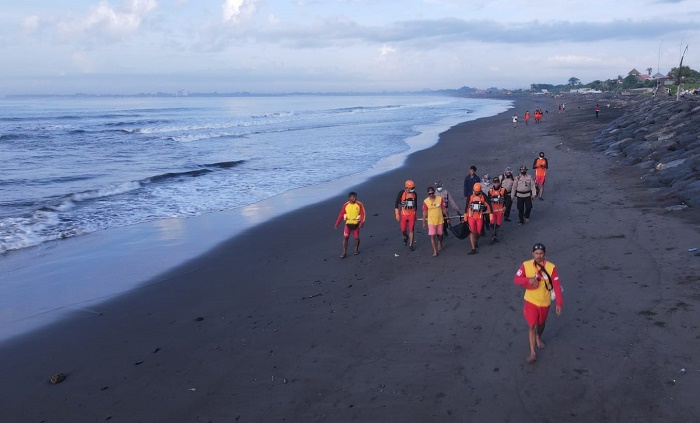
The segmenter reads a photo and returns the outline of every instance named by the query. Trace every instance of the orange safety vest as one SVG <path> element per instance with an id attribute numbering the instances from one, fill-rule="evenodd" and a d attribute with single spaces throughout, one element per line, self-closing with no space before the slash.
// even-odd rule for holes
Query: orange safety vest
<path id="1" fill-rule="evenodd" d="M 499 213 L 504 212 L 505 208 L 505 197 L 506 193 L 505 189 L 502 187 L 498 189 L 492 188 L 489 191 L 489 196 L 491 197 L 492 207 L 492 213 Z"/>
<path id="2" fill-rule="evenodd" d="M 469 199 L 467 210 L 465 214 L 465 219 L 471 217 L 481 218 L 483 213 L 490 213 L 490 207 L 484 195 L 482 194 L 478 195 L 472 194 Z"/>
<path id="3" fill-rule="evenodd" d="M 416 209 L 418 205 L 417 202 L 418 198 L 416 193 L 408 193 L 404 191 L 401 198 L 400 206 L 402 215 L 407 215 L 416 214 Z"/>
<path id="4" fill-rule="evenodd" d="M 547 171 L 545 167 L 546 163 L 547 165 L 547 160 L 543 158 L 537 158 L 535 162 L 535 169 L 536 167 L 535 174 L 537 176 L 545 176 Z"/>

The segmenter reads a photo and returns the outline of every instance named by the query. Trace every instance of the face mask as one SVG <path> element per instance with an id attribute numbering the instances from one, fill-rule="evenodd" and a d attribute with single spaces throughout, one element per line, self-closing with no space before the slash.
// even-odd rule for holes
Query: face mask
<path id="1" fill-rule="evenodd" d="M 526 174 L 526 171 L 524 170 L 520 172 L 523 176 L 524 175 Z"/>
<path id="2" fill-rule="evenodd" d="M 443 187 L 439 187 L 438 186 L 437 191 L 442 191 L 443 189 Z"/>
<path id="3" fill-rule="evenodd" d="M 415 189 L 411 188 L 413 189 L 409 189 L 409 192 L 413 193 L 414 191 L 415 193 Z"/>

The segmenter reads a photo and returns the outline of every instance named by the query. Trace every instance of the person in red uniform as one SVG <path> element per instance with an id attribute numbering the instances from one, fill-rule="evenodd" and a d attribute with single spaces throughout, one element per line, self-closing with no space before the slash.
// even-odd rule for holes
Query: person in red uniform
<path id="1" fill-rule="evenodd" d="M 342 221 L 345 220 L 343 235 L 343 249 L 340 258 L 345 258 L 347 249 L 349 236 L 352 234 L 355 240 L 355 244 L 354 255 L 359 255 L 360 238 L 359 234 L 360 230 L 364 225 L 366 217 L 366 212 L 362 203 L 357 200 L 357 193 L 351 191 L 348 195 L 348 201 L 342 206 L 335 225 L 336 230 Z"/>
<path id="2" fill-rule="evenodd" d="M 533 247 L 533 260 L 524 261 L 514 276 L 514 284 L 525 287 L 524 304 L 523 313 L 528 326 L 528 334 L 530 353 L 526 360 L 529 364 L 536 360 L 536 353 L 535 346 L 542 350 L 545 346 L 541 339 L 545 326 L 548 313 L 552 300 L 556 301 L 556 315 L 561 317 L 563 304 L 562 291 L 558 271 L 555 265 L 545 259 L 545 246 L 541 243 L 536 243 Z"/>
<path id="3" fill-rule="evenodd" d="M 535 180 L 536 192 L 540 200 L 543 200 L 543 194 L 546 177 L 548 166 L 548 161 L 545 157 L 544 152 L 539 152 L 538 156 L 535 160 L 533 164 L 533 169 L 535 169 Z"/>
<path id="4" fill-rule="evenodd" d="M 490 219 L 493 229 L 493 234 L 491 240 L 491 244 L 498 242 L 497 233 L 498 229 L 502 225 L 504 216 L 506 199 L 508 197 L 505 189 L 501 185 L 499 177 L 493 177 L 493 185 L 488 194 L 489 200 L 491 204 L 491 212 Z"/>
<path id="5" fill-rule="evenodd" d="M 418 200 L 417 195 L 415 192 L 415 183 L 411 180 L 407 180 L 405 183 L 405 188 L 398 193 L 395 203 L 395 219 L 400 222 L 400 226 L 403 238 L 404 245 L 410 244 L 410 250 L 414 252 L 414 229 L 416 218 L 416 210 L 418 206 Z"/>
<path id="6" fill-rule="evenodd" d="M 472 255 L 478 253 L 478 240 L 483 228 L 483 213 L 490 213 L 490 206 L 488 200 L 482 191 L 481 183 L 475 183 L 472 189 L 472 193 L 467 202 L 467 208 L 464 217 L 468 224 L 470 229 L 470 241 L 472 249 L 468 254 Z"/>
<path id="7" fill-rule="evenodd" d="M 525 124 L 527 125 L 529 124 L 530 116 L 530 112 L 528 111 L 527 110 L 524 116 Z"/>

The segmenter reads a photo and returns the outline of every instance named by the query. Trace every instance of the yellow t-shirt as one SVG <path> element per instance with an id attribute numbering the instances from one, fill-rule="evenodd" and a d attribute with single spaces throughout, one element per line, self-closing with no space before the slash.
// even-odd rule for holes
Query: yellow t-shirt
<path id="1" fill-rule="evenodd" d="M 348 202 L 345 206 L 345 218 L 347 224 L 359 224 L 361 216 L 361 206 L 359 202 L 352 203 Z"/>
<path id="2" fill-rule="evenodd" d="M 427 223 L 430 225 L 439 225 L 444 223 L 443 215 L 442 210 L 443 205 L 443 201 L 442 197 L 436 195 L 433 200 L 429 197 L 424 200 L 423 210 L 427 210 Z"/>

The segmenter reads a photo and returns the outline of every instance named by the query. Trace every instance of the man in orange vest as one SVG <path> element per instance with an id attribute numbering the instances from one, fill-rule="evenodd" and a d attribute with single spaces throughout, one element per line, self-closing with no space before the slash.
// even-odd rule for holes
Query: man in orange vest
<path id="1" fill-rule="evenodd" d="M 483 228 L 483 213 L 490 213 L 490 206 L 488 201 L 482 190 L 481 183 L 476 182 L 473 186 L 473 191 L 467 202 L 467 208 L 464 217 L 468 224 L 470 229 L 470 241 L 472 249 L 468 254 L 472 255 L 477 254 L 478 240 Z"/>
<path id="2" fill-rule="evenodd" d="M 491 204 L 491 210 L 490 221 L 494 229 L 491 240 L 491 244 L 499 242 L 497 235 L 498 228 L 502 225 L 505 210 L 506 196 L 507 198 L 506 190 L 501 186 L 499 177 L 493 177 L 493 185 L 488 194 L 489 200 Z"/>
<path id="3" fill-rule="evenodd" d="M 418 200 L 417 195 L 415 192 L 415 183 L 411 180 L 407 180 L 405 183 L 405 188 L 398 193 L 395 203 L 395 219 L 400 222 L 400 226 L 403 238 L 404 245 L 410 244 L 410 250 L 414 252 L 414 229 L 416 218 L 416 210 L 418 206 Z"/>
<path id="4" fill-rule="evenodd" d="M 548 161 L 545 157 L 544 152 L 539 152 L 538 156 L 535 160 L 533 164 L 533 168 L 535 169 L 535 180 L 536 192 L 539 196 L 539 200 L 543 200 L 543 195 L 544 187 L 548 165 Z"/>
<path id="5" fill-rule="evenodd" d="M 556 302 L 556 315 L 561 317 L 563 304 L 562 291 L 559 279 L 558 271 L 555 265 L 545 259 L 546 246 L 537 242 L 533 247 L 533 260 L 524 261 L 513 278 L 515 284 L 525 287 L 524 304 L 523 313 L 528 326 L 528 333 L 530 353 L 526 361 L 530 364 L 536 360 L 535 346 L 542 350 L 545 346 L 541 339 L 552 300 Z"/>

